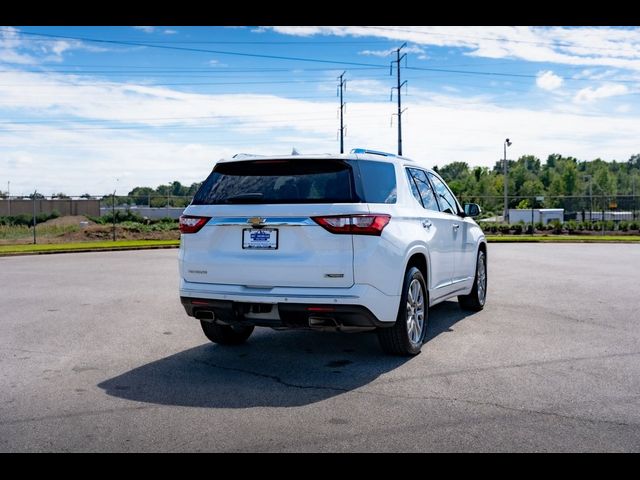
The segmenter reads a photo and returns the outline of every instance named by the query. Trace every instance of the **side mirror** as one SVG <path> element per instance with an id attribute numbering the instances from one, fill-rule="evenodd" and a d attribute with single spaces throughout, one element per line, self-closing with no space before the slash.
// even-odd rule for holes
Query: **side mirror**
<path id="1" fill-rule="evenodd" d="M 464 204 L 464 211 L 466 216 L 472 217 L 476 217 L 480 215 L 481 213 L 481 209 L 479 205 L 474 203 L 466 203 L 468 204 Z"/>

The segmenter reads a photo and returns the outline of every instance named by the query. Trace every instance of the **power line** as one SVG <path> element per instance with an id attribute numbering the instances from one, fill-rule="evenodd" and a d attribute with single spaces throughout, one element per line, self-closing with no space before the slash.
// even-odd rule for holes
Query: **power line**
<path id="1" fill-rule="evenodd" d="M 304 79 L 300 80 L 287 80 L 265 81 L 254 81 L 216 82 L 183 82 L 173 83 L 155 82 L 152 84 L 135 85 L 140 86 L 152 87 L 157 85 L 162 86 L 193 85 L 252 85 L 275 84 L 286 84 L 309 83 L 328 83 L 332 80 L 307 80 Z M 24 85 L 19 83 L 3 84 L 0 83 L 0 87 L 13 86 L 20 86 L 23 88 L 33 88 L 55 86 L 60 86 L 64 87 L 69 86 L 76 87 L 102 85 L 102 83 L 84 83 L 80 84 L 68 83 L 41 83 L 33 85 Z M 121 84 L 126 86 L 126 83 Z"/>
<path id="2" fill-rule="evenodd" d="M 331 64 L 376 67 L 380 67 L 380 65 L 360 62 L 351 62 L 335 60 L 317 59 L 305 57 L 296 57 L 250 53 L 203 49 L 187 47 L 181 47 L 165 45 L 156 45 L 143 42 L 134 42 L 91 38 L 87 37 L 80 37 L 40 33 L 20 31 L 20 34 L 25 35 L 38 36 L 56 38 L 76 40 L 88 42 L 109 44 L 133 46 L 140 46 L 152 48 L 173 50 L 178 51 L 187 51 L 201 53 L 212 53 L 222 55 L 238 56 L 247 57 L 284 60 Z M 0 28 L 0 31 L 14 31 Z"/>
<path id="3" fill-rule="evenodd" d="M 474 75 L 491 76 L 499 76 L 519 78 L 528 78 L 537 79 L 538 75 L 524 74 L 519 74 L 503 72 L 491 72 L 481 71 L 461 70 L 437 68 L 417 67 L 405 67 L 410 70 L 421 71 L 428 71 L 449 73 Z M 576 81 L 587 81 L 594 82 L 590 79 L 575 78 L 563 76 L 557 76 L 563 80 Z M 612 83 L 639 83 L 639 80 L 606 80 Z"/>
<path id="4" fill-rule="evenodd" d="M 225 55 L 273 59 L 343 65 L 362 66 L 380 68 L 386 68 L 382 65 L 369 63 L 321 59 L 306 57 L 295 57 L 224 51 L 162 45 L 156 45 L 140 42 L 131 42 L 115 40 L 100 39 L 96 39 L 85 37 L 78 37 L 29 32 L 20 31 L 21 34 L 39 36 L 68 39 L 99 43 L 118 44 L 133 46 L 144 46 L 144 47 L 196 52 L 203 53 L 213 53 Z M 536 75 L 510 73 L 502 72 L 486 72 L 467 70 L 443 69 L 419 67 L 407 67 L 407 69 L 425 71 L 435 71 L 459 74 L 504 76 L 508 77 L 537 78 Z M 630 80 L 608 80 L 612 83 L 637 83 L 636 81 Z M 574 81 L 594 81 L 589 79 L 576 79 L 569 77 L 559 77 L 565 80 Z M 9 30 L 0 28 L 0 32 Z M 369 28 L 378 28 L 376 27 L 366 27 Z"/>
<path id="5" fill-rule="evenodd" d="M 144 40 L 145 43 L 154 44 L 212 44 L 235 45 L 284 45 L 289 46 L 294 45 L 302 45 L 306 46 L 313 45 L 368 44 L 388 44 L 390 40 L 379 40 L 361 41 L 357 40 L 329 41 L 314 41 L 310 40 L 286 41 L 228 41 L 206 40 L 194 41 L 196 40 L 170 40 L 160 41 Z M 56 41 L 55 39 L 41 38 L 34 38 L 33 41 L 50 42 Z M 138 39 L 126 39 L 119 40 L 130 42 L 138 42 Z M 19 33 L 27 33 L 21 31 Z"/>
<path id="6" fill-rule="evenodd" d="M 431 35 L 451 37 L 459 37 L 468 38 L 476 40 L 481 40 L 500 41 L 508 43 L 516 43 L 529 44 L 541 46 L 558 47 L 569 47 L 578 48 L 581 46 L 568 42 L 559 41 L 547 42 L 510 39 L 503 37 L 490 37 L 464 34 L 454 33 L 448 33 L 395 28 L 371 26 L 361 26 L 361 28 L 390 31 L 398 33 L 413 33 L 425 35 Z M 603 47 L 589 46 L 588 50 L 598 50 L 619 51 L 619 49 L 614 47 Z M 421 43 L 419 40 L 415 43 Z"/>
<path id="7" fill-rule="evenodd" d="M 177 125 L 173 124 L 151 125 L 106 125 L 84 126 L 77 126 L 73 125 L 73 121 L 68 125 L 64 126 L 64 131 L 112 130 L 138 130 L 170 128 L 173 129 L 206 129 L 211 127 L 211 124 L 207 125 L 200 124 L 196 125 Z M 311 123 L 316 122 L 329 124 L 333 121 L 329 118 L 320 118 L 316 116 L 310 117 L 299 117 L 293 118 L 290 113 L 286 118 L 275 120 L 264 120 L 260 119 L 261 115 L 255 115 L 257 125 L 270 124 L 279 124 L 288 125 L 292 123 Z M 13 132 L 18 133 L 22 132 L 29 133 L 31 130 L 27 128 L 6 128 L 0 127 L 0 132 L 4 133 L 9 132 Z M 370 118 L 371 115 L 364 114 L 353 116 L 359 118 Z M 220 117 L 220 119 L 234 120 L 234 117 Z M 28 124 L 20 124 L 26 127 L 31 126 Z M 234 126 L 233 123 L 227 126 Z"/>

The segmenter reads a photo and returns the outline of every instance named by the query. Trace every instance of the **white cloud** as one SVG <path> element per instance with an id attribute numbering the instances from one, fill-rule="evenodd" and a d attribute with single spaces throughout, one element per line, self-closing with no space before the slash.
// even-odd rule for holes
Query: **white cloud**
<path id="1" fill-rule="evenodd" d="M 605 84 L 597 88 L 588 87 L 580 90 L 574 97 L 574 102 L 581 103 L 591 102 L 600 99 L 627 94 L 629 89 L 624 85 L 618 84 Z"/>
<path id="2" fill-rule="evenodd" d="M 36 58 L 31 55 L 24 53 L 19 53 L 17 50 L 24 47 L 24 41 L 20 35 L 19 30 L 13 27 L 8 27 L 0 27 L 0 61 L 11 63 L 24 64 L 32 64 L 36 63 Z"/>
<path id="3" fill-rule="evenodd" d="M 47 42 L 43 42 L 34 38 L 21 35 L 20 31 L 14 27 L 0 27 L 0 60 L 9 63 L 14 63 L 26 65 L 31 65 L 43 62 L 62 62 L 64 53 L 71 50 L 84 50 L 94 52 L 102 52 L 109 50 L 106 48 L 87 44 L 81 41 L 69 39 L 53 40 Z"/>
<path id="4" fill-rule="evenodd" d="M 427 45 L 457 47 L 467 50 L 468 55 L 491 58 L 511 58 L 537 62 L 546 62 L 578 65 L 605 66 L 640 70 L 640 28 L 610 27 L 554 27 L 500 26 L 482 27 L 466 26 L 462 27 L 442 26 L 377 26 L 373 27 L 355 26 L 309 27 L 284 26 L 270 27 L 279 33 L 298 36 L 329 35 L 364 37 L 380 37 L 391 40 L 411 42 L 418 45 Z"/>
<path id="5" fill-rule="evenodd" d="M 154 26 L 134 26 L 133 28 L 144 32 L 147 33 L 152 33 L 154 32 L 156 27 Z"/>
<path id="6" fill-rule="evenodd" d="M 390 91 L 391 85 L 387 82 L 383 82 L 378 80 L 368 79 L 353 79 L 347 81 L 347 86 L 346 91 L 348 94 L 367 95 L 388 96 Z"/>
<path id="7" fill-rule="evenodd" d="M 167 29 L 163 31 L 164 34 L 169 35 L 177 34 L 179 32 L 176 30 L 171 29 Z"/>
<path id="8" fill-rule="evenodd" d="M 563 79 L 555 74 L 551 70 L 547 71 L 542 71 L 537 74 L 536 83 L 537 86 L 542 89 L 551 91 L 556 89 L 560 87 L 563 83 Z"/>
<path id="9" fill-rule="evenodd" d="M 212 59 L 208 61 L 207 64 L 212 67 L 227 67 L 228 65 L 229 64 L 222 63 L 218 60 L 216 59 Z"/>
<path id="10" fill-rule="evenodd" d="M 390 55 L 395 53 L 397 49 L 393 48 L 385 50 L 364 50 L 359 52 L 360 55 L 364 55 L 382 57 L 386 57 Z M 402 49 L 401 53 L 419 53 L 424 55 L 421 55 L 422 59 L 426 58 L 424 49 L 420 47 L 416 46 L 410 46 Z"/>
<path id="11" fill-rule="evenodd" d="M 262 94 L 193 94 L 167 88 L 81 78 L 67 75 L 2 71 L 0 75 L 0 108 L 7 118 L 31 117 L 35 111 L 44 119 L 76 118 L 60 125 L 53 123 L 0 126 L 0 172 L 11 181 L 16 193 L 27 193 L 36 187 L 45 194 L 61 191 L 71 194 L 89 193 L 100 194 L 113 190 L 115 178 L 119 178 L 118 191 L 128 191 L 136 185 L 155 186 L 173 179 L 186 183 L 203 180 L 217 159 L 242 151 L 262 153 L 289 154 L 293 145 L 304 145 L 304 152 L 335 152 L 337 127 L 335 91 L 324 101 L 297 100 Z M 515 140 L 510 155 L 532 154 L 544 159 L 550 153 L 558 152 L 584 159 L 597 158 L 625 160 L 637 152 L 640 120 L 636 114 L 613 116 L 596 114 L 582 115 L 577 104 L 574 112 L 496 105 L 489 98 L 447 95 L 413 89 L 404 123 L 403 138 L 406 155 L 427 166 L 459 160 L 474 165 L 492 166 L 502 156 L 502 142 L 507 136 Z M 347 149 L 359 146 L 388 151 L 396 151 L 396 130 L 388 125 L 396 105 L 388 101 L 388 84 L 376 81 L 350 80 L 347 92 L 384 93 L 380 102 L 350 100 L 345 119 L 348 126 Z"/>

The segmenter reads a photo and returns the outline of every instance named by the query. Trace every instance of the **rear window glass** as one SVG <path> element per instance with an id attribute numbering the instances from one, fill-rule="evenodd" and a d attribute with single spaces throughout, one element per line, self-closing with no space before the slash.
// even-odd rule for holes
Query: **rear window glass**
<path id="1" fill-rule="evenodd" d="M 193 204 L 241 204 L 245 203 L 260 204 L 285 203 L 349 203 L 358 201 L 354 192 L 352 168 L 347 162 L 336 160 L 312 160 L 297 159 L 293 160 L 262 160 L 219 163 L 194 197 Z"/>
<path id="2" fill-rule="evenodd" d="M 397 194 L 395 170 L 393 164 L 385 162 L 358 160 L 357 162 L 362 178 L 361 184 L 362 184 L 363 195 L 367 203 L 396 203 Z"/>

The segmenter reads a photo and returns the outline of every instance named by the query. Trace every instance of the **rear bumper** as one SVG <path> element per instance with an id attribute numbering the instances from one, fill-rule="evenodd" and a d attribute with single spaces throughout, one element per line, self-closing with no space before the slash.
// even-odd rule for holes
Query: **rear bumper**
<path id="1" fill-rule="evenodd" d="M 257 305 L 265 305 L 241 302 L 200 299 L 181 297 L 181 301 L 188 315 L 210 320 L 225 324 L 255 325 L 279 328 L 343 328 L 366 329 L 374 327 L 384 327 L 391 326 L 391 322 L 382 322 L 376 318 L 369 309 L 360 305 L 345 305 L 325 306 L 314 304 L 303 304 L 283 303 L 271 305 L 271 310 L 275 313 L 274 318 L 248 318 L 245 314 L 253 309 Z"/>
<path id="2" fill-rule="evenodd" d="M 282 324 L 290 323 L 299 324 L 302 317 L 308 323 L 309 317 L 332 318 L 339 324 L 356 327 L 385 326 L 392 325 L 396 320 L 400 297 L 386 295 L 371 285 L 357 284 L 347 288 L 311 288 L 293 287 L 253 288 L 237 285 L 211 284 L 188 282 L 181 278 L 180 287 L 180 297 L 187 314 L 195 316 L 196 310 L 214 306 L 225 318 L 235 318 L 243 313 L 243 305 L 262 304 L 271 304 L 277 317 Z M 250 321 L 254 324 L 271 323 Z"/>

